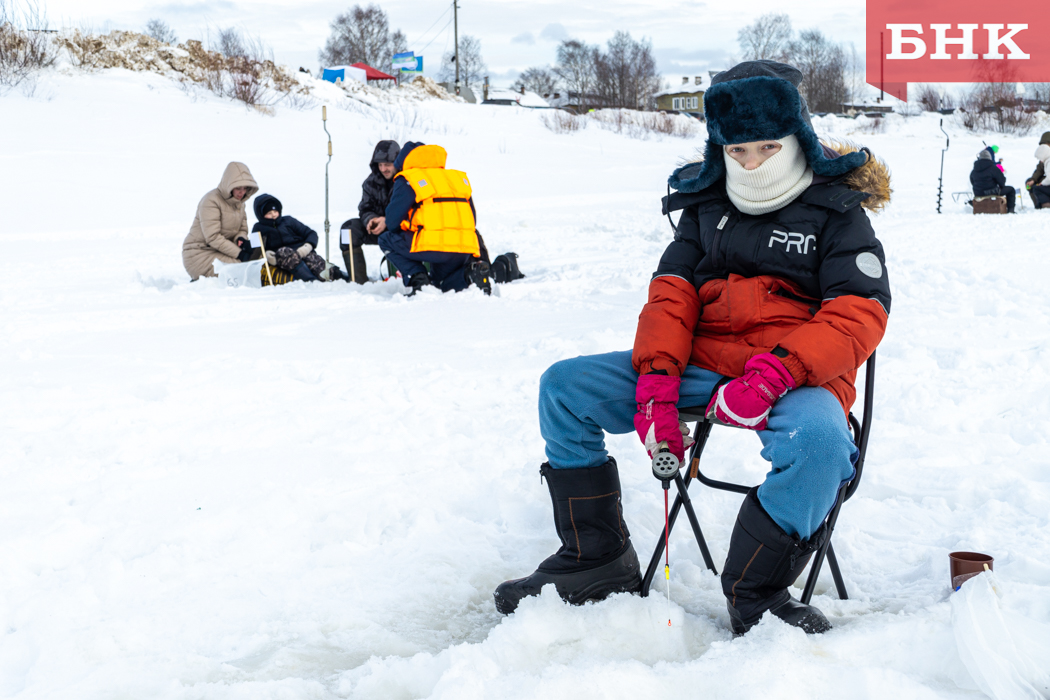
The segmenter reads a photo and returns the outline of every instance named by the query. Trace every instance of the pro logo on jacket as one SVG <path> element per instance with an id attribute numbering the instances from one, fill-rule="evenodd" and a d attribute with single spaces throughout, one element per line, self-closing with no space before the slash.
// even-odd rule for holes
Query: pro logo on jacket
<path id="1" fill-rule="evenodd" d="M 405 159 L 403 169 L 397 176 L 405 179 L 416 194 L 416 205 L 411 209 L 407 218 L 401 222 L 401 229 L 413 233 L 411 252 L 439 252 L 468 253 L 475 257 L 481 256 L 476 229 L 476 223 L 470 202 L 472 190 L 465 172 L 445 169 L 446 151 L 437 145 L 421 145 L 412 150 Z"/>

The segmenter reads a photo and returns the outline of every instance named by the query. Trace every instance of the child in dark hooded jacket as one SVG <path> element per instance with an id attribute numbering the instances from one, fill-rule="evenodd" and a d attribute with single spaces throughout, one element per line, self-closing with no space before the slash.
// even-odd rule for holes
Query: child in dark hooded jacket
<path id="1" fill-rule="evenodd" d="M 293 217 L 282 215 L 282 203 L 275 197 L 268 194 L 261 194 L 254 201 L 254 211 L 258 221 L 251 231 L 261 234 L 269 264 L 291 273 L 295 279 L 308 281 L 341 279 L 341 270 L 336 266 L 330 266 L 316 251 L 318 237 L 317 233 Z"/>
<path id="2" fill-rule="evenodd" d="M 994 147 L 987 147 L 979 151 L 970 174 L 970 179 L 975 197 L 991 195 L 1001 195 L 1006 197 L 1009 213 L 1014 213 L 1016 192 L 1012 186 L 1007 186 L 1005 175 L 996 162 Z"/>

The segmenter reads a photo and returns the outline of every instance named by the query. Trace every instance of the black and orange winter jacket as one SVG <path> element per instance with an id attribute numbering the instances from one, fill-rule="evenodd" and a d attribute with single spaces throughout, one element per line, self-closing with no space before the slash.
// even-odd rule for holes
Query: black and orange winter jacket
<path id="1" fill-rule="evenodd" d="M 665 212 L 682 209 L 674 241 L 668 246 L 650 284 L 648 302 L 641 312 L 633 352 L 633 367 L 641 374 L 659 371 L 678 377 L 689 363 L 731 377 L 742 376 L 744 364 L 754 355 L 769 352 L 778 345 L 789 353 L 782 360 L 798 386 L 823 386 L 833 393 L 847 412 L 855 400 L 855 373 L 881 341 L 887 326 L 890 292 L 883 250 L 862 207 L 878 209 L 890 198 L 888 171 L 871 157 L 866 164 L 837 179 L 818 178 L 799 197 L 781 209 L 762 215 L 748 215 L 737 210 L 726 195 L 724 178 L 698 193 L 674 194 L 665 199 Z"/>

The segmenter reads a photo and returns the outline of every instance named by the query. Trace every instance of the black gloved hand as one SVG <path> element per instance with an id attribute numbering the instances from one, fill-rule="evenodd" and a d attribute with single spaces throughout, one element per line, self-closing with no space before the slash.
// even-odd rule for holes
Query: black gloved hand
<path id="1" fill-rule="evenodd" d="M 249 239 L 242 237 L 236 238 L 236 244 L 243 250 L 248 249 L 246 250 L 251 250 L 251 245 Z"/>
<path id="2" fill-rule="evenodd" d="M 239 254 L 237 259 L 241 262 L 247 262 L 250 260 L 252 253 L 252 249 L 250 246 L 246 246 Z"/>

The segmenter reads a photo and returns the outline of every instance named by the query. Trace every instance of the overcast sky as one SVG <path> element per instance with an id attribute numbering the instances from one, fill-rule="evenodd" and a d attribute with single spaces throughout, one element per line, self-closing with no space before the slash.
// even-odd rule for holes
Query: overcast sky
<path id="1" fill-rule="evenodd" d="M 604 45 L 616 30 L 627 30 L 635 37 L 651 39 L 662 75 L 676 85 L 683 75 L 705 74 L 708 70 L 725 68 L 732 55 L 738 53 L 737 31 L 765 12 L 788 12 L 796 30 L 817 26 L 836 42 L 853 43 L 862 55 L 865 5 L 861 0 L 790 2 L 754 0 L 739 5 L 734 2 L 678 2 L 674 0 L 631 2 L 624 0 L 582 1 L 460 0 L 459 33 L 478 37 L 493 85 L 509 85 L 526 67 L 553 64 L 558 43 L 567 37 Z M 233 25 L 270 45 L 279 63 L 317 69 L 318 53 L 329 33 L 329 22 L 354 3 L 311 0 L 300 2 L 281 1 L 189 0 L 156 3 L 135 0 L 40 0 L 54 26 L 75 26 L 103 32 L 113 29 L 142 29 L 148 19 L 156 17 L 168 22 L 181 40 L 205 37 L 207 30 Z M 452 48 L 451 2 L 435 1 L 386 0 L 380 4 L 388 14 L 392 29 L 402 29 L 409 41 L 409 48 L 424 56 L 427 75 L 436 73 L 443 53 Z"/>

